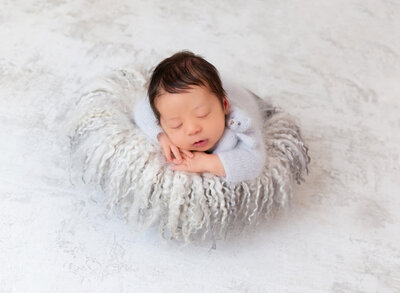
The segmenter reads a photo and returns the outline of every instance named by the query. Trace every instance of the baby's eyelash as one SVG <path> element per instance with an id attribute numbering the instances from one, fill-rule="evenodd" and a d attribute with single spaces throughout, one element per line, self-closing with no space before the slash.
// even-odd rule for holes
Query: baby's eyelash
<path id="1" fill-rule="evenodd" d="M 210 113 L 205 114 L 207 115 L 198 116 L 199 118 L 203 118 L 207 117 Z"/>
<path id="2" fill-rule="evenodd" d="M 179 126 L 175 127 L 170 127 L 173 129 L 179 129 L 182 125 L 181 123 Z"/>

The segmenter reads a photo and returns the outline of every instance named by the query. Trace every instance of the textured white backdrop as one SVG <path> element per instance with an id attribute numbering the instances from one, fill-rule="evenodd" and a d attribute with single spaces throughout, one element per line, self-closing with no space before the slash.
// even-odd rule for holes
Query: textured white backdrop
<path id="1" fill-rule="evenodd" d="M 395 0 L 275 1 L 137 1 L 126 0 L 106 1 L 73 0 L 21 1 L 1 0 L 0 9 L 0 292 L 326 292 L 400 292 L 400 84 L 400 2 Z M 133 228 L 112 215 L 108 216 L 101 192 L 79 182 L 77 173 L 69 174 L 68 139 L 63 131 L 63 119 L 76 100 L 76 91 L 92 78 L 137 62 L 151 66 L 176 50 L 189 49 L 205 57 L 223 71 L 229 71 L 260 96 L 270 96 L 274 102 L 299 119 L 312 156 L 311 171 L 305 184 L 296 187 L 292 209 L 239 238 L 217 242 L 217 250 L 210 250 L 209 243 L 185 246 L 160 239 L 156 226 L 141 234 L 133 233 Z"/>

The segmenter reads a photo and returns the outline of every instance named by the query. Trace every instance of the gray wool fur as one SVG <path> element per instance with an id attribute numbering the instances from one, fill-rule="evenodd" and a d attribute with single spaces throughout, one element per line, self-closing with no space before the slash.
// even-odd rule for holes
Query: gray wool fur
<path id="1" fill-rule="evenodd" d="M 198 174 L 170 170 L 159 145 L 152 143 L 136 126 L 130 118 L 129 114 L 136 101 L 146 95 L 146 90 L 149 72 L 137 70 L 119 70 L 105 78 L 100 79 L 83 89 L 70 122 L 71 160 L 80 164 L 85 182 L 90 182 L 101 187 L 107 198 L 109 210 L 121 213 L 126 220 L 136 227 L 146 228 L 156 222 L 160 224 L 160 231 L 163 237 L 188 242 L 200 239 L 219 239 L 224 237 L 227 231 L 240 230 L 245 226 L 255 224 L 261 219 L 270 215 L 272 211 L 286 206 L 291 201 L 293 181 L 299 183 L 304 180 L 302 176 L 305 170 L 308 174 L 309 157 L 307 148 L 300 134 L 300 130 L 295 121 L 291 116 L 261 99 L 257 99 L 264 118 L 263 134 L 265 141 L 267 156 L 263 172 L 258 178 L 238 184 L 228 184 L 219 177 L 208 173 Z"/>

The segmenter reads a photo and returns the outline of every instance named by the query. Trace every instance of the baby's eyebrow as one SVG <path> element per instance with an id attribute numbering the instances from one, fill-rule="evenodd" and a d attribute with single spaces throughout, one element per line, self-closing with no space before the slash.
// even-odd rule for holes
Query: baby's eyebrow
<path id="1" fill-rule="evenodd" d="M 174 117 L 166 119 L 167 121 L 174 120 L 178 120 L 181 118 L 177 117 Z"/>
<path id="2" fill-rule="evenodd" d="M 208 105 L 204 104 L 201 104 L 197 106 L 192 109 L 192 111 L 194 111 L 198 109 L 199 108 L 205 107 Z M 181 118 L 177 117 L 171 117 L 164 120 L 166 120 L 167 121 L 174 120 L 178 120 Z"/>
<path id="3" fill-rule="evenodd" d="M 193 108 L 192 111 L 193 112 L 200 108 L 203 108 L 209 106 L 206 104 L 202 104 L 200 105 L 199 105 Z"/>

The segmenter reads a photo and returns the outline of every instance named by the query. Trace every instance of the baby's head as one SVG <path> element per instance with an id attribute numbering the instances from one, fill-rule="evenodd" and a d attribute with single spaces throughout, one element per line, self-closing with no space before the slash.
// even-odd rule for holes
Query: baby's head
<path id="1" fill-rule="evenodd" d="M 208 150 L 214 146 L 222 136 L 225 128 L 225 120 L 226 116 L 229 112 L 230 107 L 217 70 L 214 66 L 201 57 L 187 51 L 179 52 L 164 60 L 155 68 L 152 74 L 148 90 L 148 94 L 151 107 L 161 126 L 171 141 L 178 147 L 185 150 L 204 151 Z"/>

